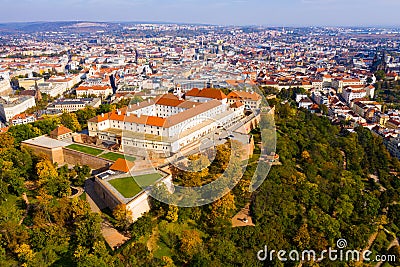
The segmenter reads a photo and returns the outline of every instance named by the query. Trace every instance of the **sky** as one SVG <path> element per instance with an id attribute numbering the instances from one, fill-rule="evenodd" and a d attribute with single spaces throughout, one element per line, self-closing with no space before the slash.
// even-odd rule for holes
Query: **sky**
<path id="1" fill-rule="evenodd" d="M 254 25 L 277 26 L 400 26 L 400 0 L 0 0 L 0 22 L 62 21 L 78 20 L 91 21 L 144 21 L 198 23 L 226 25 Z"/>

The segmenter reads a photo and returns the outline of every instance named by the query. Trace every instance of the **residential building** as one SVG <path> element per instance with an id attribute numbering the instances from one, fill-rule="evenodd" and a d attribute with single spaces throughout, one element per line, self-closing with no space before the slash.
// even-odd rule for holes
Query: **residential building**
<path id="1" fill-rule="evenodd" d="M 228 104 L 232 105 L 233 104 L 237 102 L 239 102 L 245 105 L 245 109 L 252 110 L 259 109 L 261 104 L 262 98 L 259 94 L 253 92 L 239 91 L 232 91 L 232 92 L 228 94 L 227 99 L 228 97 Z"/>
<path id="2" fill-rule="evenodd" d="M 351 87 L 347 87 L 343 89 L 342 96 L 347 103 L 350 104 L 351 101 L 355 99 L 361 99 L 366 97 L 367 95 L 367 91 L 363 89 L 355 89 Z"/>
<path id="3" fill-rule="evenodd" d="M 44 83 L 44 78 L 36 77 L 32 77 L 34 78 L 22 78 L 18 79 L 19 87 L 23 88 L 28 89 L 31 87 L 33 87 L 37 84 L 42 83 Z"/>
<path id="4" fill-rule="evenodd" d="M 333 79 L 332 82 L 332 87 L 336 89 L 337 91 L 337 93 L 342 93 L 345 87 L 352 86 L 360 86 L 364 84 L 360 79 Z"/>
<path id="5" fill-rule="evenodd" d="M 7 122 L 15 116 L 24 112 L 28 109 L 35 106 L 36 104 L 35 102 L 35 98 L 31 96 L 23 96 L 25 97 L 13 98 L 0 98 L 0 117 Z"/>
<path id="6" fill-rule="evenodd" d="M 63 140 L 69 138 L 71 138 L 73 133 L 72 130 L 69 129 L 62 125 L 61 125 L 57 127 L 57 128 L 50 132 L 49 137 L 58 140 Z"/>
<path id="7" fill-rule="evenodd" d="M 75 112 L 75 111 L 83 109 L 88 106 L 90 107 L 97 108 L 101 105 L 101 99 L 99 98 L 82 98 L 80 99 L 61 99 L 57 100 L 50 105 L 47 109 L 50 110 L 58 110 L 64 112 Z"/>
<path id="8" fill-rule="evenodd" d="M 86 85 L 81 85 L 76 89 L 76 93 L 78 98 L 85 98 L 93 95 L 97 97 L 105 98 L 113 94 L 113 90 L 111 86 L 109 85 L 96 85 L 92 86 Z"/>
<path id="9" fill-rule="evenodd" d="M 31 123 L 36 121 L 36 117 L 32 114 L 21 113 L 23 114 L 19 114 L 13 117 L 10 121 L 12 126 L 18 125 Z"/>

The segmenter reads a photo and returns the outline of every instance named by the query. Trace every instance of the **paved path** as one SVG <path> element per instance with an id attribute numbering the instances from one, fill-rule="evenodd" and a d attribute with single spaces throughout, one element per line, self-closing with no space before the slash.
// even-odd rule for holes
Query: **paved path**
<path id="1" fill-rule="evenodd" d="M 237 214 L 232 218 L 232 226 L 235 227 L 254 226 L 255 226 L 252 221 L 252 219 L 250 215 L 250 204 L 247 204 L 245 208 L 244 208 Z"/>
<path id="2" fill-rule="evenodd" d="M 69 198 L 72 198 L 79 197 L 84 193 L 84 189 L 80 187 L 77 187 L 71 186 L 71 188 L 76 190 L 79 191 L 75 194 L 70 196 Z"/>
<path id="3" fill-rule="evenodd" d="M 104 238 L 109 245 L 113 250 L 118 247 L 125 243 L 130 238 L 125 236 L 119 232 L 113 227 L 111 223 L 106 220 L 104 220 L 101 224 L 101 231 Z"/>
<path id="4" fill-rule="evenodd" d="M 396 237 L 389 245 L 387 248 L 387 251 L 389 251 L 392 247 L 397 246 L 399 246 L 400 242 L 399 244 L 399 239 Z M 380 262 L 376 264 L 375 267 L 379 267 L 383 265 L 386 262 Z M 391 233 L 385 229 L 384 229 L 386 233 Z"/>
<path id="5" fill-rule="evenodd" d="M 109 245 L 113 250 L 127 241 L 129 238 L 118 232 L 107 219 L 103 219 L 103 221 L 101 224 L 101 232 L 104 238 Z M 99 213 L 101 214 L 101 210 L 107 207 L 105 203 L 100 199 L 94 191 L 93 185 L 93 181 L 89 179 L 85 183 L 85 190 L 87 194 L 87 200 L 91 208 L 92 212 Z"/>
<path id="6" fill-rule="evenodd" d="M 29 209 L 30 203 L 28 198 L 26 194 L 27 193 L 23 193 L 22 195 L 22 199 L 23 199 L 26 205 L 26 208 L 24 214 L 21 219 L 19 223 L 19 225 L 22 225 L 23 222 L 26 217 L 27 217 Z"/>

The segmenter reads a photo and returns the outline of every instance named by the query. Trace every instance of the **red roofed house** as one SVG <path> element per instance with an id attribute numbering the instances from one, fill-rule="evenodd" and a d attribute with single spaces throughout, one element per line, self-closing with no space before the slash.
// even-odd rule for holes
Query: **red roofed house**
<path id="1" fill-rule="evenodd" d="M 394 120 L 395 119 L 391 119 L 388 121 L 387 122 L 385 126 L 390 129 L 399 129 L 400 127 L 400 121 Z"/>
<path id="2" fill-rule="evenodd" d="M 18 125 L 31 123 L 36 121 L 35 115 L 22 113 L 15 116 L 10 120 L 12 125 Z"/>
<path id="3" fill-rule="evenodd" d="M 204 103 L 214 99 L 220 101 L 225 104 L 227 103 L 227 97 L 221 90 L 217 89 L 209 88 L 205 88 L 201 90 L 200 90 L 196 88 L 191 89 L 193 90 L 188 91 L 185 95 L 185 99 L 189 101 Z"/>
<path id="4" fill-rule="evenodd" d="M 256 93 L 252 92 L 238 91 L 232 91 L 232 92 L 228 94 L 227 99 L 228 97 L 228 104 L 233 104 L 238 101 L 243 104 L 245 105 L 245 109 L 256 109 L 260 107 L 261 101 L 262 99 L 260 95 Z"/>
<path id="5" fill-rule="evenodd" d="M 50 132 L 49 136 L 54 139 L 61 140 L 71 137 L 73 132 L 69 129 L 62 125 L 60 126 L 57 127 L 57 128 Z"/>
<path id="6" fill-rule="evenodd" d="M 349 103 L 353 100 L 355 99 L 359 99 L 363 98 L 367 96 L 367 91 L 363 89 L 356 89 L 349 86 L 343 89 L 342 95 L 346 102 Z"/>

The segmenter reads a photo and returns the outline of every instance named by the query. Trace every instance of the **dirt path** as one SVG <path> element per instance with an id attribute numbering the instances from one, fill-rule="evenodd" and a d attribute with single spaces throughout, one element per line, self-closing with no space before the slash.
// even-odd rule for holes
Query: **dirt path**
<path id="1" fill-rule="evenodd" d="M 125 243 L 125 242 L 130 239 L 119 232 L 113 227 L 111 223 L 106 220 L 104 220 L 101 224 L 101 231 L 104 238 L 109 245 L 113 250 L 118 247 Z"/>
<path id="2" fill-rule="evenodd" d="M 101 225 L 101 232 L 104 238 L 109 245 L 113 250 L 118 247 L 125 243 L 129 238 L 118 232 L 108 220 L 104 219 Z M 107 207 L 104 202 L 100 199 L 94 191 L 93 184 L 92 180 L 87 180 L 85 184 L 86 198 L 89 204 L 92 211 L 96 213 L 101 213 L 101 210 Z"/>
<path id="3" fill-rule="evenodd" d="M 232 218 L 232 226 L 235 227 L 254 226 L 255 226 L 252 221 L 252 219 L 250 215 L 250 203 L 249 203 L 238 213 Z"/>
<path id="4" fill-rule="evenodd" d="M 76 190 L 79 191 L 75 194 L 70 196 L 69 198 L 79 197 L 84 193 L 84 189 L 80 187 L 77 187 L 71 186 L 71 188 Z"/>
<path id="5" fill-rule="evenodd" d="M 346 170 L 347 170 L 347 157 L 345 152 L 344 151 L 340 151 L 342 156 L 343 156 L 343 169 Z"/>
<path id="6" fill-rule="evenodd" d="M 30 203 L 28 198 L 26 194 L 27 193 L 23 193 L 22 195 L 22 199 L 23 199 L 26 205 L 25 213 L 24 214 L 19 223 L 19 225 L 21 225 L 26 217 L 27 217 L 29 209 Z"/>

